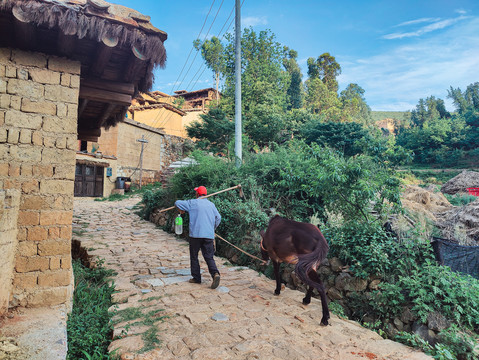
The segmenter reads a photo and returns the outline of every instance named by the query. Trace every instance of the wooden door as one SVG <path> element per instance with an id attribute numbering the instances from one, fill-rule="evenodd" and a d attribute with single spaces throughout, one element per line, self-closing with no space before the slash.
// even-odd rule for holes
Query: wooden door
<path id="1" fill-rule="evenodd" d="M 92 165 L 81 164 L 77 164 L 76 167 L 75 175 L 74 196 L 83 197 L 99 197 L 103 196 L 103 177 L 104 171 L 103 167 L 96 166 Z"/>

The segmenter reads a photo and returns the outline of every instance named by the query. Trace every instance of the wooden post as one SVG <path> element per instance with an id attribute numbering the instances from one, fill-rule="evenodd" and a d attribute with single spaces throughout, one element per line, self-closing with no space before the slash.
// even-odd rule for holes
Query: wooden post
<path id="1" fill-rule="evenodd" d="M 140 174 L 139 187 L 141 190 L 142 184 L 142 166 L 143 156 L 144 144 L 149 142 L 145 139 L 143 134 L 141 139 L 137 139 L 138 142 L 141 142 L 141 146 L 140 161 Z"/>

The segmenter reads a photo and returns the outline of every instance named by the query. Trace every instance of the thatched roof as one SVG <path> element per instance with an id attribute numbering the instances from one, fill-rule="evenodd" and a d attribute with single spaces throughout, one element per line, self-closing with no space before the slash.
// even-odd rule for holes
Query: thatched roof
<path id="1" fill-rule="evenodd" d="M 156 66 L 165 67 L 166 51 L 163 43 L 167 38 L 167 34 L 153 26 L 150 21 L 150 17 L 123 6 L 108 3 L 102 0 L 0 0 L 0 47 L 19 48 L 23 50 L 36 51 L 81 61 L 81 72 L 79 114 L 79 137 L 86 133 L 85 138 L 99 136 L 99 128 L 111 126 L 122 120 L 132 99 L 140 91 L 149 91 L 153 82 L 153 71 Z M 104 98 L 98 95 L 98 90 L 106 92 Z M 119 95 L 111 97 L 112 92 Z"/>

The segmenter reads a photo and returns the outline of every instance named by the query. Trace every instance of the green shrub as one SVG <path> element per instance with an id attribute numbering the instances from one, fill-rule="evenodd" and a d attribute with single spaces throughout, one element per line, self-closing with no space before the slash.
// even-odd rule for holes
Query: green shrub
<path id="1" fill-rule="evenodd" d="M 473 195 L 462 195 L 458 194 L 452 195 L 448 194 L 444 194 L 445 196 L 452 205 L 457 206 L 463 206 L 473 202 L 479 198 Z"/>
<path id="2" fill-rule="evenodd" d="M 359 222 L 349 222 L 338 228 L 325 228 L 323 231 L 330 244 L 330 257 L 335 256 L 345 263 L 350 265 L 350 270 L 356 276 L 365 278 L 370 274 L 379 275 L 383 277 L 388 273 L 392 272 L 392 261 L 394 257 L 395 243 L 377 223 L 370 224 Z"/>
<path id="3" fill-rule="evenodd" d="M 440 313 L 463 330 L 478 331 L 479 294 L 478 281 L 470 277 L 452 273 L 449 268 L 435 265 L 434 255 L 427 236 L 417 228 L 400 237 L 383 230 L 382 224 L 391 212 L 399 213 L 399 180 L 387 166 L 376 158 L 360 155 L 353 158 L 346 158 L 336 152 L 313 145 L 307 146 L 300 142 L 291 142 L 266 153 L 249 154 L 244 157 L 244 163 L 238 170 L 232 161 L 212 157 L 199 152 L 192 154 L 199 164 L 181 169 L 172 179 L 166 190 L 146 192 L 143 199 L 145 203 L 145 215 L 156 207 L 162 208 L 172 206 L 175 200 L 194 198 L 193 188 L 200 185 L 207 186 L 209 194 L 241 183 L 245 196 L 241 199 L 235 190 L 211 197 L 224 219 L 216 232 L 243 250 L 259 256 L 259 231 L 267 226 L 269 216 L 276 213 L 297 221 L 309 221 L 313 215 L 321 224 L 322 230 L 330 245 L 329 257 L 336 256 L 346 264 L 355 276 L 365 278 L 372 274 L 379 276 L 382 280 L 380 289 L 367 295 L 359 293 L 348 297 L 348 304 L 354 319 L 360 320 L 367 315 L 383 324 L 400 314 L 404 307 L 410 307 L 419 321 L 426 322 L 428 314 L 435 311 Z M 256 262 L 221 241 L 217 241 L 217 253 L 230 258 L 232 253 L 239 254 L 236 263 L 258 267 Z M 439 358 L 444 358 L 455 353 L 453 340 L 444 335 L 443 342 L 433 349 Z M 263 269 L 267 275 L 272 275 L 272 266 Z M 184 226 L 188 226 L 186 216 Z M 376 329 L 384 334 L 384 329 Z"/>
<path id="4" fill-rule="evenodd" d="M 446 329 L 442 330 L 439 334 L 439 338 L 441 342 L 457 359 L 464 360 L 472 360 L 477 359 L 478 354 L 479 350 L 474 348 L 477 346 L 477 335 L 473 335 L 468 332 L 462 331 L 457 325 L 453 325 Z"/>
<path id="5" fill-rule="evenodd" d="M 96 267 L 90 269 L 85 267 L 78 261 L 73 261 L 73 267 L 75 278 L 75 286 L 72 311 L 68 316 L 67 324 L 68 346 L 68 350 L 67 359 L 85 359 L 85 358 L 98 360 L 111 358 L 107 350 L 112 338 L 112 328 L 110 322 L 111 314 L 107 311 L 112 304 L 111 297 L 114 291 L 114 284 L 108 279 L 113 275 L 113 271 L 106 269 L 102 266 L 103 262 L 98 262 Z"/>
<path id="6" fill-rule="evenodd" d="M 476 339 L 472 336 L 461 331 L 457 326 L 454 325 L 440 332 L 439 337 L 441 342 L 437 343 L 433 346 L 417 335 L 405 332 L 400 332 L 395 336 L 394 340 L 419 349 L 439 360 L 473 360 L 477 358 L 477 350 L 474 349 L 477 343 Z"/>

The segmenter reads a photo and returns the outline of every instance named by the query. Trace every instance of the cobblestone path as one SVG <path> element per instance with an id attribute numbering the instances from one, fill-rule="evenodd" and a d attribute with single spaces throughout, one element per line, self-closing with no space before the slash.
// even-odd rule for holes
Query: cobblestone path
<path id="1" fill-rule="evenodd" d="M 418 360 L 432 358 L 396 342 L 383 339 L 377 334 L 351 321 L 341 319 L 331 313 L 331 326 L 320 326 L 321 312 L 320 300 L 313 298 L 310 305 L 302 306 L 303 293 L 286 288 L 279 296 L 273 296 L 274 281 L 250 269 L 231 266 L 224 258 L 215 258 L 221 274 L 221 284 L 216 290 L 210 289 L 211 280 L 204 262 L 200 254 L 203 277 L 202 285 L 187 283 L 190 277 L 188 248 L 187 242 L 157 228 L 151 223 L 140 219 L 135 213 L 134 207 L 140 199 L 132 198 L 116 202 L 98 202 L 87 199 L 75 199 L 73 235 L 92 256 L 104 259 L 104 265 L 118 272 L 114 278 L 117 292 L 114 296 L 118 312 L 115 316 L 114 339 L 109 350 L 121 355 L 121 359 L 216 359 L 220 360 L 231 359 L 337 359 L 341 360 L 358 359 Z"/>

